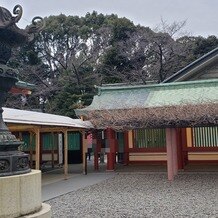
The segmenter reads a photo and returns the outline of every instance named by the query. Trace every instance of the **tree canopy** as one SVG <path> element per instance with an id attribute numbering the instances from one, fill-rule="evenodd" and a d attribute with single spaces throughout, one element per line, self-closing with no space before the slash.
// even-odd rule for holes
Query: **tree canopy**
<path id="1" fill-rule="evenodd" d="M 179 31 L 184 23 L 174 23 L 170 26 L 165 24 L 164 28 L 154 31 L 147 27 L 136 25 L 127 18 L 119 18 L 116 14 L 105 15 L 95 12 L 87 13 L 84 17 L 60 15 L 45 17 L 46 26 L 41 33 L 37 35 L 33 41 L 14 51 L 13 57 L 9 64 L 13 67 L 19 68 L 20 76 L 20 80 L 35 84 L 36 88 L 25 104 L 22 103 L 19 96 L 10 96 L 7 102 L 7 106 L 19 108 L 36 109 L 40 107 L 45 111 L 74 117 L 73 109 L 83 107 L 90 104 L 95 93 L 94 85 L 100 85 L 104 83 L 131 83 L 139 82 L 145 84 L 152 80 L 158 82 L 162 81 L 192 61 L 206 53 L 214 48 L 218 46 L 218 40 L 216 36 L 203 37 L 183 36 L 179 38 L 172 38 L 176 31 Z"/>

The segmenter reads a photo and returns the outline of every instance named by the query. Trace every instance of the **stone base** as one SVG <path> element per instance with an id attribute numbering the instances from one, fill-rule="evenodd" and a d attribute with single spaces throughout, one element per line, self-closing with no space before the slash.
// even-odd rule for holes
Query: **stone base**
<path id="1" fill-rule="evenodd" d="M 43 209 L 42 205 L 41 196 L 41 171 L 37 170 L 33 170 L 29 173 L 20 175 L 1 177 L 0 178 L 0 218 L 8 218 L 21 217 L 25 215 L 37 213 Z"/>
<path id="2" fill-rule="evenodd" d="M 19 218 L 50 218 L 51 216 L 51 206 L 47 204 L 43 203 L 42 202 L 42 207 L 40 211 L 33 214 L 22 216 Z"/>
<path id="3" fill-rule="evenodd" d="M 31 170 L 29 166 L 29 155 L 19 151 L 15 151 L 11 152 L 0 152 L 0 175 L 1 177 L 6 176 L 20 175 L 21 174 L 29 173 Z"/>

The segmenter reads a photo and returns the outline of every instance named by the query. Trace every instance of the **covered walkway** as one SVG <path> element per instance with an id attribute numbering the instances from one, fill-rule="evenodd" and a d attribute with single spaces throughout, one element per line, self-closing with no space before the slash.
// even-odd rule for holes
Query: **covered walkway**
<path id="1" fill-rule="evenodd" d="M 73 119 L 69 117 L 51 114 L 32 111 L 21 110 L 8 108 L 3 108 L 3 118 L 9 129 L 12 132 L 22 141 L 28 132 L 28 139 L 24 146 L 19 149 L 23 150 L 26 145 L 26 149 L 25 152 L 30 154 L 30 165 L 36 169 L 42 169 L 43 157 L 42 155 L 43 151 L 43 134 L 49 133 L 51 137 L 48 141 L 47 146 L 45 149 L 47 153 L 44 156 L 52 163 L 52 167 L 54 167 L 54 164 L 64 165 L 64 173 L 65 179 L 67 179 L 68 173 L 68 164 L 69 138 L 69 132 L 78 132 L 81 136 L 81 138 L 84 138 L 85 132 L 88 129 L 92 128 L 92 124 L 87 121 L 83 121 L 79 119 Z M 78 139 L 77 142 L 81 144 L 81 148 L 83 145 L 83 141 Z M 82 157 L 82 151 L 81 154 Z"/>

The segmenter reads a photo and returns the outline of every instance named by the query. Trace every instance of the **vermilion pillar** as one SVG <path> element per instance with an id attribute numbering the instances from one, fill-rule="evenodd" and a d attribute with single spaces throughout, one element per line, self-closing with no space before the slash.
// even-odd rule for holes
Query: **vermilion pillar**
<path id="1" fill-rule="evenodd" d="M 178 171 L 178 164 L 177 147 L 176 130 L 175 128 L 167 128 L 166 131 L 166 138 L 167 156 L 167 164 L 168 180 L 172 181 L 173 180 L 175 175 L 177 175 Z"/>
<path id="2" fill-rule="evenodd" d="M 125 131 L 124 134 L 124 165 L 128 165 L 129 163 L 129 144 L 128 131 Z"/>
<path id="3" fill-rule="evenodd" d="M 171 130 L 172 129 L 168 128 L 166 130 L 166 140 L 167 156 L 167 166 L 168 180 L 172 181 L 174 178 L 173 160 L 173 152 L 172 145 Z"/>
<path id="4" fill-rule="evenodd" d="M 171 139 L 172 143 L 173 159 L 173 169 L 174 175 L 177 175 L 178 173 L 178 161 L 177 146 L 177 141 L 176 134 L 176 130 L 177 129 L 173 128 L 171 130 Z"/>
<path id="5" fill-rule="evenodd" d="M 92 133 L 94 148 L 93 146 L 94 152 L 94 170 L 99 170 L 98 155 L 98 148 L 100 143 L 101 145 L 101 141 L 98 136 L 97 132 L 93 132 L 93 135 Z"/>
<path id="6" fill-rule="evenodd" d="M 99 170 L 98 156 L 98 153 L 96 152 L 94 152 L 94 170 Z"/>
<path id="7" fill-rule="evenodd" d="M 109 171 L 113 171 L 115 167 L 115 160 L 116 146 L 116 142 L 115 131 L 113 129 L 109 128 L 108 128 L 104 131 L 106 131 L 106 144 L 107 160 L 107 170 Z"/>
<path id="8" fill-rule="evenodd" d="M 177 128 L 176 131 L 177 148 L 178 166 L 178 170 L 180 170 L 184 169 L 183 159 L 182 148 L 182 139 L 181 128 Z"/>
<path id="9" fill-rule="evenodd" d="M 186 164 L 187 166 L 188 161 L 188 157 L 187 144 L 187 139 L 186 128 L 182 128 L 181 131 L 181 135 L 182 151 L 183 166 L 183 170 Z"/>

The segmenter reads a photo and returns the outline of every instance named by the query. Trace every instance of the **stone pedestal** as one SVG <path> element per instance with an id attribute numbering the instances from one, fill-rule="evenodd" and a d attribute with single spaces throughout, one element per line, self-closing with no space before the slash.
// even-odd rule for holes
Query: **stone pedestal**
<path id="1" fill-rule="evenodd" d="M 35 217 L 46 218 L 51 218 L 51 207 L 46 204 L 42 204 L 41 197 L 41 171 L 37 170 L 33 170 L 29 173 L 20 175 L 0 177 L 0 218 L 6 218 L 22 217 L 31 218 Z"/>

